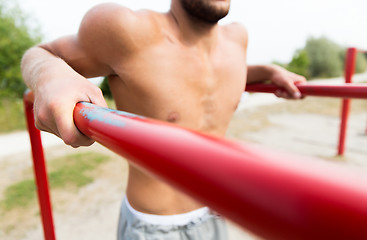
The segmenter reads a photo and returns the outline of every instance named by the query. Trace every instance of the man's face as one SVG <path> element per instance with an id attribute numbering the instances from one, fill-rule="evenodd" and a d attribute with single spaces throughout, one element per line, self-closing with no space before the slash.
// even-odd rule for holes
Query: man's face
<path id="1" fill-rule="evenodd" d="M 217 23 L 217 22 L 228 14 L 230 6 L 230 0 L 180 0 L 181 4 L 188 14 L 206 22 L 213 23 Z"/>

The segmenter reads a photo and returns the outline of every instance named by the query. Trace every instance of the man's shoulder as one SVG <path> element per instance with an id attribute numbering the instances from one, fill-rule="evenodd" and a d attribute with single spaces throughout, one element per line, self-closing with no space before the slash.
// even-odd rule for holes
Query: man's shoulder
<path id="1" fill-rule="evenodd" d="M 86 13 L 81 23 L 78 35 L 81 41 L 82 42 L 86 43 L 92 47 L 104 43 L 108 42 L 110 46 L 116 49 L 123 49 L 127 51 L 134 50 L 135 47 L 144 45 L 155 37 L 155 33 L 159 28 L 154 20 L 159 14 L 149 10 L 134 11 L 121 5 L 113 3 L 104 3 L 94 7 Z"/>
<path id="2" fill-rule="evenodd" d="M 225 37 L 232 41 L 234 41 L 240 44 L 246 44 L 247 47 L 248 37 L 248 33 L 246 27 L 240 23 L 236 22 L 234 22 L 229 24 L 224 25 L 220 26 L 222 27 L 222 32 L 223 32 Z"/>
<path id="3" fill-rule="evenodd" d="M 86 14 L 83 20 L 82 24 L 86 22 L 93 25 L 93 29 L 100 26 L 104 29 L 109 29 L 113 30 L 117 27 L 119 31 L 124 30 L 135 30 L 134 32 L 140 28 L 148 28 L 151 23 L 151 19 L 158 14 L 152 11 L 144 10 L 138 11 L 134 11 L 130 9 L 119 4 L 113 3 L 104 3 L 96 6 L 89 10 Z"/>

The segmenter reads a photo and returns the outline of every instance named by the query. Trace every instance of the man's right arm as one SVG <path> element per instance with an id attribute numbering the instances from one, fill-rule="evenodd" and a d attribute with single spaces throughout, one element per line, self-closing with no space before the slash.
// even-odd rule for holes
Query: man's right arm
<path id="1" fill-rule="evenodd" d="M 104 4 L 93 9 L 87 13 L 82 22 L 78 34 L 73 36 L 64 37 L 52 42 L 34 47 L 28 50 L 23 57 L 22 62 L 22 73 L 25 82 L 35 95 L 35 103 L 34 101 L 36 127 L 41 130 L 50 132 L 58 136 L 63 139 L 65 143 L 74 147 L 91 145 L 93 141 L 78 131 L 73 121 L 73 110 L 76 104 L 81 101 L 87 101 L 102 106 L 107 106 L 100 89 L 88 81 L 86 77 L 108 76 L 114 73 L 111 66 L 117 53 L 115 49 L 124 49 L 120 46 L 116 46 L 115 39 L 120 37 L 120 42 L 124 42 L 120 35 L 112 37 L 111 35 L 119 32 L 116 25 L 110 24 L 111 20 L 116 20 L 116 16 L 124 16 L 121 12 L 126 12 L 125 20 L 130 11 L 122 7 L 117 11 L 115 5 Z"/>
<path id="2" fill-rule="evenodd" d="M 82 101 L 92 102 L 98 105 L 106 106 L 103 96 L 99 88 L 90 83 L 87 79 L 78 73 L 63 60 L 45 49 L 41 47 L 34 47 L 25 54 L 22 61 L 22 71 L 24 80 L 28 86 L 35 94 L 35 117 L 36 127 L 44 131 L 50 132 L 60 137 L 67 144 L 75 147 L 80 146 L 88 146 L 94 142 L 82 134 L 78 130 L 74 125 L 73 120 L 72 112 L 77 102 Z"/>

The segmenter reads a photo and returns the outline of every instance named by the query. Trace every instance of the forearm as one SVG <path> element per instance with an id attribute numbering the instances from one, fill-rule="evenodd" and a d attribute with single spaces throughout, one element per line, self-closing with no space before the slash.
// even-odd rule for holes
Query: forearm
<path id="1" fill-rule="evenodd" d="M 66 144 L 73 146 L 87 146 L 93 143 L 93 141 L 80 133 L 74 124 L 73 117 L 73 111 L 76 103 L 83 101 L 87 101 L 105 107 L 107 107 L 100 89 L 91 83 L 84 77 L 77 72 L 63 60 L 45 49 L 38 47 L 34 47 L 26 52 L 22 60 L 22 73 L 25 82 L 35 95 L 34 109 L 35 111 L 35 126 L 41 130 L 53 133 L 63 139 Z"/>
<path id="2" fill-rule="evenodd" d="M 251 65 L 253 66 L 248 66 L 247 81 L 247 83 L 251 83 L 262 82 L 269 80 L 270 80 L 274 70 L 274 65 Z"/>
<path id="3" fill-rule="evenodd" d="M 284 89 L 285 90 L 279 90 L 275 92 L 275 96 L 286 98 L 298 99 L 302 97 L 301 94 L 295 84 L 296 83 L 302 83 L 307 81 L 304 77 L 288 71 L 280 66 L 274 65 L 259 65 L 257 66 L 248 66 L 248 72 L 247 83 L 263 82 L 268 80 L 272 83 L 275 84 Z"/>
<path id="4" fill-rule="evenodd" d="M 81 77 L 78 73 L 73 70 L 65 61 L 46 50 L 40 47 L 33 47 L 27 51 L 23 57 L 21 65 L 22 72 L 23 78 L 27 86 L 36 93 L 40 89 L 43 84 L 53 79 L 63 79 L 73 77 Z"/>

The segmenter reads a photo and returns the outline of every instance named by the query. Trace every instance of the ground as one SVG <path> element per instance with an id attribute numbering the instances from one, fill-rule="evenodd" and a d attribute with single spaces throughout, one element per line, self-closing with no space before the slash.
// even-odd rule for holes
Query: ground
<path id="1" fill-rule="evenodd" d="M 232 121 L 228 133 L 228 137 L 243 141 L 256 143 L 265 147 L 319 158 L 323 161 L 335 161 L 341 164 L 352 165 L 367 170 L 367 137 L 366 132 L 367 116 L 367 101 L 353 101 L 352 115 L 349 120 L 346 152 L 344 157 L 337 157 L 336 153 L 339 125 L 340 100 L 325 98 L 307 98 L 301 101 L 277 101 L 266 95 L 250 94 L 241 104 Z M 127 167 L 126 161 L 96 143 L 90 148 L 73 149 L 58 143 L 46 147 L 46 157 L 49 162 L 56 157 L 78 152 L 97 152 L 110 156 L 110 160 L 100 166 L 91 173 L 94 178 L 93 182 L 77 190 L 59 189 L 51 191 L 57 239 L 78 240 L 116 239 L 116 229 L 120 204 L 125 190 Z M 0 215 L 0 239 L 7 240 L 34 240 L 43 239 L 38 206 L 34 202 L 33 207 L 21 208 Z M 14 153 L 0 154 L 0 200 L 3 196 L 5 189 L 11 184 L 32 176 L 30 152 L 20 146 L 21 151 Z M 230 229 L 230 240 L 258 239 L 231 224 Z M 250 104 L 257 98 L 266 99 L 261 104 Z M 46 140 L 51 142 L 55 140 Z"/>

